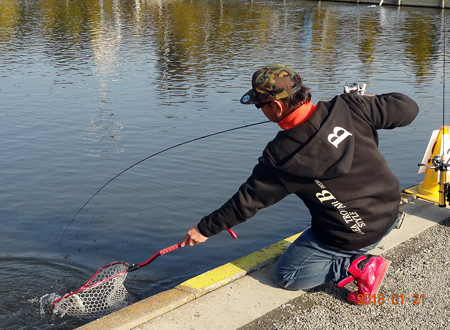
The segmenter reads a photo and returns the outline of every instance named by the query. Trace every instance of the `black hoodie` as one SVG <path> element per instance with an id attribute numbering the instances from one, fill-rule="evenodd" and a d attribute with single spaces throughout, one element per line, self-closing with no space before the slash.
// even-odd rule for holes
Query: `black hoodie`
<path id="1" fill-rule="evenodd" d="M 407 125 L 412 122 L 418 112 L 418 106 L 413 100 L 403 94 L 393 93 L 373 96 L 365 96 L 346 94 L 336 97 L 329 102 L 319 102 L 315 111 L 307 121 L 295 127 L 282 131 L 268 144 L 248 180 L 240 187 L 238 192 L 220 208 L 202 219 L 198 225 L 199 231 L 205 236 L 211 236 L 242 222 L 256 214 L 258 210 L 276 203 L 289 194 L 293 193 L 303 200 L 311 214 L 311 227 L 316 238 L 323 244 L 341 250 L 356 250 L 372 244 L 380 240 L 393 224 L 398 214 L 400 198 L 399 182 L 389 168 L 384 158 L 378 150 L 378 129 L 390 129 Z"/>

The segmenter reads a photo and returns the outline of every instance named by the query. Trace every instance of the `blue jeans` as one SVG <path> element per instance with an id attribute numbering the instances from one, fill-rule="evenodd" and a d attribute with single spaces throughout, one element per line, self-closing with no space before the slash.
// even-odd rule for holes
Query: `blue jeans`
<path id="1" fill-rule="evenodd" d="M 283 288 L 291 290 L 306 290 L 328 282 L 332 280 L 338 282 L 350 275 L 347 271 L 353 259 L 357 255 L 361 255 L 374 248 L 379 242 L 355 251 L 342 251 L 333 249 L 322 244 L 317 241 L 312 232 L 311 228 L 308 228 L 294 241 L 280 257 L 274 267 L 274 277 L 275 283 Z M 386 235 L 395 227 L 400 219 L 399 217 Z"/>

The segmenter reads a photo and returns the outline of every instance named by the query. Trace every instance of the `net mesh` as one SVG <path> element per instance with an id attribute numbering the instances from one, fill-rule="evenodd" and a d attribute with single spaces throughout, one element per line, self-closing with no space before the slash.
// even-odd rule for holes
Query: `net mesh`
<path id="1" fill-rule="evenodd" d="M 128 293 L 123 283 L 127 275 L 128 264 L 124 263 L 115 263 L 107 266 L 98 271 L 99 272 L 77 291 L 67 295 L 54 304 L 53 312 L 61 316 L 67 315 L 77 317 L 99 318 L 127 306 L 127 297 Z"/>

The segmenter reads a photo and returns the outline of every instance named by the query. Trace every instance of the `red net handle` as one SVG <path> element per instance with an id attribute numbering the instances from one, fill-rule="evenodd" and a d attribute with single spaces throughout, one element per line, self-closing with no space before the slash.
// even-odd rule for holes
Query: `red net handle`
<path id="1" fill-rule="evenodd" d="M 168 253 L 177 249 L 181 247 L 182 243 L 183 242 L 181 242 L 161 250 L 160 249 L 159 254 L 162 255 Z M 234 231 L 235 230 L 231 229 L 232 228 L 226 230 L 229 232 L 233 239 L 237 239 L 238 236 L 237 235 Z"/>
<path id="2" fill-rule="evenodd" d="M 235 233 L 233 229 L 230 228 L 226 230 L 229 232 L 233 239 L 237 239 L 238 237 L 236 233 Z"/>
<path id="3" fill-rule="evenodd" d="M 159 251 L 159 255 L 162 255 L 168 253 L 177 249 L 181 247 L 182 242 L 178 243 L 166 248 Z"/>
<path id="4" fill-rule="evenodd" d="M 128 270 L 128 272 L 130 272 L 136 270 L 149 264 L 153 261 L 158 257 L 165 254 L 175 250 L 181 247 L 182 243 L 183 242 L 179 242 L 179 243 L 173 245 L 159 251 L 146 261 L 142 263 L 135 265 L 131 265 Z M 227 230 L 234 239 L 237 239 L 237 235 L 234 231 L 232 228 L 228 229 Z"/>

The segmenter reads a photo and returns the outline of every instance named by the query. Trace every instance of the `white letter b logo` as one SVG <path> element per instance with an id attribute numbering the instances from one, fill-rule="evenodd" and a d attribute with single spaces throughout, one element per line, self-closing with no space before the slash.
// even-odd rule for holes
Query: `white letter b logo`
<path id="1" fill-rule="evenodd" d="M 349 136 L 353 135 L 346 130 L 340 127 L 336 126 L 333 131 L 333 134 L 329 134 L 328 137 L 328 141 L 337 148 L 338 148 L 338 146 L 343 140 Z"/>

